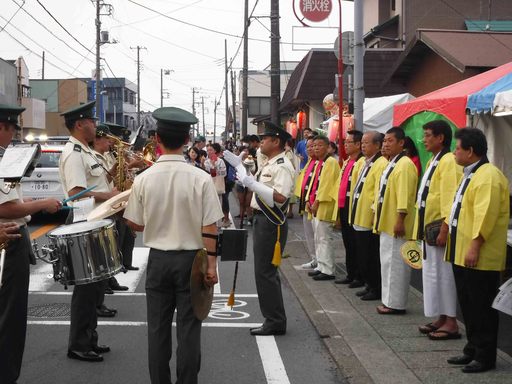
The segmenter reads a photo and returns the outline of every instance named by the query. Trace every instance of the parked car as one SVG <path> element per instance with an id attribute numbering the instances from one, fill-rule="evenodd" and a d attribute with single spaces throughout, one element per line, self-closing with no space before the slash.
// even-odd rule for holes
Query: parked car
<path id="1" fill-rule="evenodd" d="M 55 143 L 50 144 L 46 143 L 41 145 L 41 155 L 35 168 L 30 177 L 26 177 L 21 180 L 22 193 L 24 198 L 42 199 L 49 198 L 64 199 L 65 197 L 60 178 L 59 171 L 59 161 L 65 142 Z"/>

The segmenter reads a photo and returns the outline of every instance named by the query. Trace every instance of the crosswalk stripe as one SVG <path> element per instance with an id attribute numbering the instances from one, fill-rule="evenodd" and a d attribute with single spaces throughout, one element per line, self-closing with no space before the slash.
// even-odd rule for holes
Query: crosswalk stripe
<path id="1" fill-rule="evenodd" d="M 256 340 L 258 347 L 264 370 L 267 381 L 268 384 L 290 384 L 283 361 L 282 361 L 278 347 L 274 337 L 272 336 L 256 336 Z"/>
<path id="2" fill-rule="evenodd" d="M 229 322 L 203 322 L 201 327 L 216 328 L 251 328 L 258 327 L 262 324 L 258 323 L 245 323 L 237 322 L 239 323 Z M 98 321 L 97 324 L 101 326 L 147 326 L 147 322 L 143 321 Z M 70 321 L 68 320 L 31 320 L 27 321 L 27 325 L 47 325 L 70 326 Z M 172 326 L 176 326 L 176 322 L 172 322 Z M 286 382 L 278 382 L 283 384 Z"/>

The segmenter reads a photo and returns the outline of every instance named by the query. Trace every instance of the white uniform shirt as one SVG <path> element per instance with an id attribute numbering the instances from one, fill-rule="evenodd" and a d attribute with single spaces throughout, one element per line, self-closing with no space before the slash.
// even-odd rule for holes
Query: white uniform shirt
<path id="1" fill-rule="evenodd" d="M 4 194 L 3 192 L 0 192 L 0 205 L 12 201 L 18 201 L 22 202 L 21 184 L 17 183 L 15 187 L 8 192 L 8 194 Z M 23 226 L 29 222 L 32 216 L 26 216 L 21 218 L 13 219 L 0 218 L 0 222 L 4 223 L 5 222 L 16 222 L 19 226 Z M 0 179 L 0 186 L 4 192 L 8 190 L 4 183 L 3 179 Z"/>
<path id="2" fill-rule="evenodd" d="M 256 175 L 257 180 L 265 185 L 274 189 L 278 193 L 288 198 L 291 196 L 294 185 L 295 171 L 292 164 L 286 156 L 284 150 L 283 152 L 267 161 L 261 167 L 258 162 L 258 171 Z M 260 209 L 256 201 L 255 194 L 253 194 L 250 206 L 255 209 Z M 283 205 L 275 203 L 279 206 Z"/>
<path id="3" fill-rule="evenodd" d="M 75 187 L 86 188 L 97 185 L 93 192 L 110 192 L 112 189 L 108 181 L 106 173 L 95 156 L 92 149 L 88 146 L 86 146 L 72 136 L 66 144 L 62 152 L 59 163 L 59 172 L 65 195 L 69 197 L 68 192 Z"/>
<path id="4" fill-rule="evenodd" d="M 182 155 L 161 155 L 155 164 L 135 178 L 134 182 L 124 217 L 136 224 L 144 226 L 143 241 L 145 246 L 161 250 L 195 250 L 204 248 L 204 243 L 202 237 L 202 227 L 216 223 L 223 215 L 219 200 L 211 176 L 202 170 L 187 163 Z"/>

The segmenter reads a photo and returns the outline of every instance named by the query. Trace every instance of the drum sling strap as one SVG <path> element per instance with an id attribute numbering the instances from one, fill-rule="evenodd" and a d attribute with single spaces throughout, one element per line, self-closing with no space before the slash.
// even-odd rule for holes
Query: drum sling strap
<path id="1" fill-rule="evenodd" d="M 426 205 L 426 200 L 429 192 L 430 182 L 437 167 L 439 163 L 443 156 L 449 152 L 449 148 L 445 148 L 433 159 L 433 163 L 430 169 L 430 171 L 427 177 L 426 182 L 422 191 L 421 192 L 420 203 L 418 209 L 418 221 L 417 240 L 424 240 L 424 224 Z M 424 253 L 424 258 L 426 257 L 426 253 Z"/>
<path id="2" fill-rule="evenodd" d="M 450 225 L 449 237 L 448 238 L 449 243 L 447 247 L 448 254 L 447 255 L 447 261 L 453 263 L 455 258 L 456 238 L 457 237 L 458 221 L 460 214 L 462 204 L 463 196 L 469 185 L 473 176 L 479 168 L 481 166 L 489 162 L 485 155 L 479 162 L 472 170 L 468 176 L 464 178 L 459 187 L 460 195 L 456 194 L 455 197 L 454 203 L 456 206 Z"/>
<path id="3" fill-rule="evenodd" d="M 382 156 L 379 151 L 374 157 L 368 166 L 363 171 L 361 175 L 357 180 L 353 198 L 351 216 L 351 223 L 354 224 L 355 217 L 357 206 L 361 192 L 362 192 L 366 178 L 371 168 L 376 161 Z"/>
<path id="4" fill-rule="evenodd" d="M 383 202 L 387 186 L 387 182 L 395 167 L 399 160 L 404 156 L 405 156 L 405 152 L 401 152 L 396 158 L 391 165 L 387 173 L 384 177 L 384 181 L 383 185 L 380 186 L 379 194 L 377 204 L 377 215 L 375 225 L 375 227 L 378 231 L 379 227 L 380 221 Z"/>

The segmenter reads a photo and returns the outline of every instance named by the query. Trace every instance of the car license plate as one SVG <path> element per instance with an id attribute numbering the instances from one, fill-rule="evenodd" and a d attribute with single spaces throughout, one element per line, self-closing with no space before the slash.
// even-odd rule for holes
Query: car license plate
<path id="1" fill-rule="evenodd" d="M 41 192 L 50 190 L 50 182 L 48 181 L 43 181 L 41 182 L 32 182 L 31 185 L 31 191 L 41 191 Z"/>

